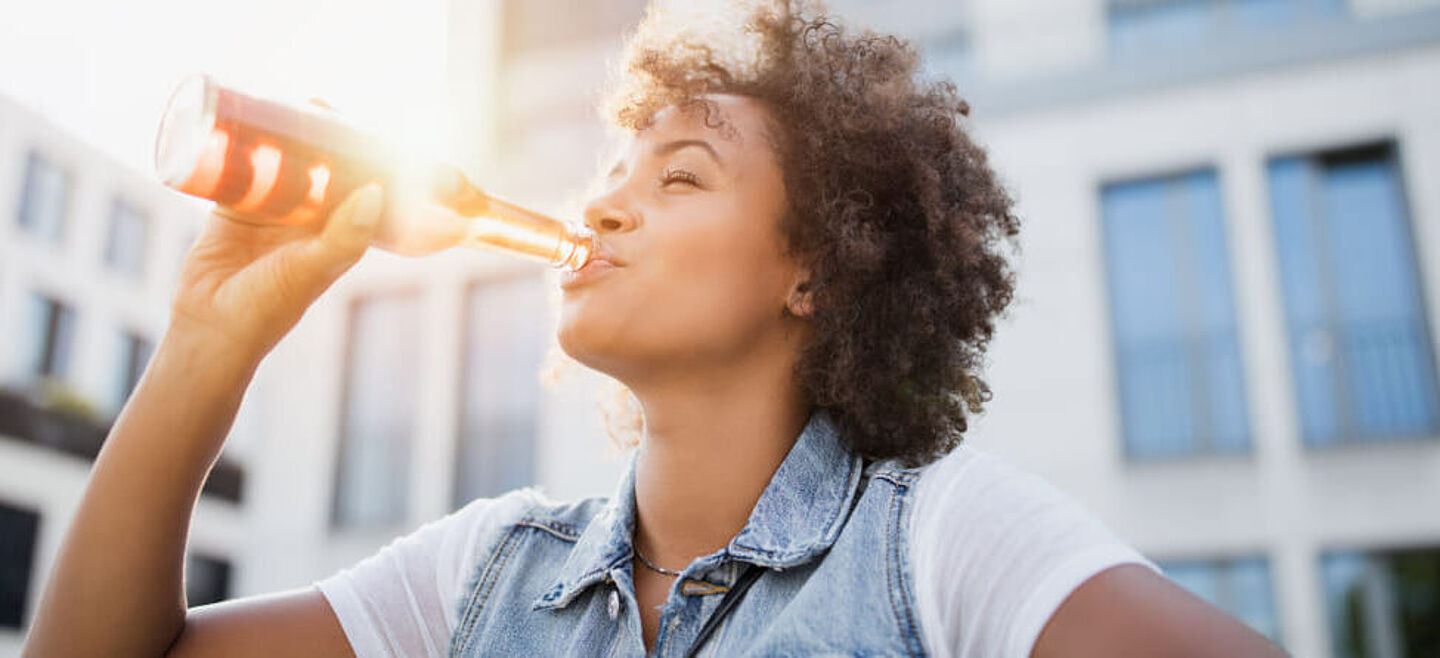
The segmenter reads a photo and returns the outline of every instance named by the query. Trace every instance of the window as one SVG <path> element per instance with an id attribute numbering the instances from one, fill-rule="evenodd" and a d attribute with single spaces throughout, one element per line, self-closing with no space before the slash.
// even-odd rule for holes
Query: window
<path id="1" fill-rule="evenodd" d="M 1277 643 L 1281 640 L 1275 606 L 1268 560 L 1262 557 L 1228 559 L 1168 561 L 1159 564 L 1166 575 L 1178 585 L 1240 620 Z"/>
<path id="2" fill-rule="evenodd" d="M 33 151 L 28 155 L 24 185 L 21 194 L 19 213 L 19 224 L 29 232 L 52 244 L 58 244 L 63 238 L 68 208 L 70 179 L 68 173 L 38 153 Z"/>
<path id="3" fill-rule="evenodd" d="M 1426 436 L 1440 432 L 1435 365 L 1423 303 L 1412 239 L 1393 146 L 1386 144 L 1304 156 L 1276 158 L 1269 163 L 1268 174 L 1277 258 L 1283 288 L 1291 367 L 1303 439 L 1311 447 L 1368 440 Z"/>
<path id="4" fill-rule="evenodd" d="M 187 557 L 185 569 L 185 589 L 187 606 L 194 607 L 223 601 L 230 598 L 231 564 L 227 561 L 222 559 L 192 554 Z"/>
<path id="5" fill-rule="evenodd" d="M 410 450 L 416 413 L 419 352 L 419 303 L 415 295 L 387 295 L 360 300 L 351 309 L 345 392 L 333 522 L 338 526 L 376 526 L 402 523 L 406 517 L 408 501 Z"/>
<path id="6" fill-rule="evenodd" d="M 24 624 L 27 601 L 40 519 L 37 513 L 0 503 L 0 628 L 20 629 Z"/>
<path id="7" fill-rule="evenodd" d="M 31 295 L 31 357 L 30 374 L 38 378 L 63 378 L 68 374 L 74 340 L 75 313 L 68 305 L 39 293 Z"/>
<path id="8" fill-rule="evenodd" d="M 1165 458 L 1199 454 L 1231 454 L 1249 451 L 1248 419 L 1217 177 L 1212 169 L 1178 175 L 1105 185 L 1101 193 L 1103 231 L 1125 452 L 1132 459 Z"/>
<path id="9" fill-rule="evenodd" d="M 148 236 L 148 218 L 138 210 L 124 201 L 117 200 L 112 204 L 110 229 L 105 254 L 105 263 L 112 269 L 136 279 L 143 277 L 144 273 Z"/>
<path id="10" fill-rule="evenodd" d="M 122 332 L 120 336 L 121 343 L 119 381 L 119 400 L 122 405 L 133 391 L 146 367 L 154 350 L 154 345 L 150 340 L 140 335 L 129 332 Z"/>
<path id="11" fill-rule="evenodd" d="M 1321 564 L 1334 658 L 1416 658 L 1440 656 L 1440 546 L 1420 549 L 1366 552 L 1338 551 L 1323 556 Z"/>
<path id="12" fill-rule="evenodd" d="M 543 355 L 545 306 L 545 292 L 539 280 L 529 277 L 474 285 L 468 292 L 460 433 L 457 443 L 456 482 L 452 502 L 457 509 L 475 498 L 490 497 L 533 483 L 540 396 L 539 371 Z"/>
<path id="13" fill-rule="evenodd" d="M 1118 56 L 1148 56 L 1158 52 L 1191 49 L 1229 37 L 1268 34 L 1299 24 L 1345 16 L 1345 0 L 1111 0 L 1107 11 L 1109 50 Z"/>

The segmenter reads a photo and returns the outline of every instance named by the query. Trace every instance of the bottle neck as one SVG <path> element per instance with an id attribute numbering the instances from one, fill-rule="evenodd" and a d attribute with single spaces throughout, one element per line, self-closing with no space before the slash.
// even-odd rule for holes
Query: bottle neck
<path id="1" fill-rule="evenodd" d="M 435 198 L 458 214 L 471 220 L 468 234 L 462 242 L 471 246 L 495 247 L 542 260 L 554 267 L 575 270 L 587 263 L 594 251 L 593 232 L 582 226 L 572 225 L 487 194 L 468 180 L 457 168 L 445 167 L 435 176 Z"/>

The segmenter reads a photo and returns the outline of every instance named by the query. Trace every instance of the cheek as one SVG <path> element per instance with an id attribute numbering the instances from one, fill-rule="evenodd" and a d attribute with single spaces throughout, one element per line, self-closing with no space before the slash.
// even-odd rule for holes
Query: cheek
<path id="1" fill-rule="evenodd" d="M 753 227 L 714 222 L 669 237 L 652 252 L 656 267 L 647 270 L 647 295 L 653 303 L 655 313 L 648 314 L 648 321 L 672 334 L 682 332 L 715 341 L 779 314 L 784 265 L 777 253 L 776 238 L 768 232 Z"/>
<path id="2" fill-rule="evenodd" d="M 568 297 L 561 309 L 560 344 L 575 357 L 603 369 L 605 358 L 663 358 L 687 355 L 729 356 L 750 346 L 779 321 L 786 268 L 777 251 L 777 237 L 762 228 L 718 221 L 694 222 L 675 228 L 650 227 L 635 261 L 606 282 Z"/>

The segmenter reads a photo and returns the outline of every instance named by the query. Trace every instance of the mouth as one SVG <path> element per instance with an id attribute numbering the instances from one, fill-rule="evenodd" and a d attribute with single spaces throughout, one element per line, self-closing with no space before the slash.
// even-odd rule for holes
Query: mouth
<path id="1" fill-rule="evenodd" d="M 569 290 L 586 285 L 624 266 L 613 255 L 603 243 L 599 243 L 593 256 L 579 270 L 571 271 L 562 271 L 560 285 L 563 290 Z"/>

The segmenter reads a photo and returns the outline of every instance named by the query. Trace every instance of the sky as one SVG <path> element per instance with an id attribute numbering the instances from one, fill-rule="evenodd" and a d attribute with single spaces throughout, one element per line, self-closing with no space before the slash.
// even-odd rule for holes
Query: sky
<path id="1" fill-rule="evenodd" d="M 203 0 L 0 0 L 0 95 L 33 111 L 125 164 L 150 173 L 155 132 L 170 92 L 187 73 L 204 72 L 245 91 L 287 99 L 322 98 L 352 119 L 396 139 L 434 148 L 437 117 L 442 117 L 445 88 L 445 0 L 252 0 L 225 3 Z"/>

